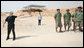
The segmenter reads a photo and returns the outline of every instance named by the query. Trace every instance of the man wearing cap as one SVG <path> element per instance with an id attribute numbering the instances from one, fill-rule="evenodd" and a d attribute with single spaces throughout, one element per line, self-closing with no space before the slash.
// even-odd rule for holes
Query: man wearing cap
<path id="1" fill-rule="evenodd" d="M 9 36 L 12 29 L 13 35 L 13 40 L 15 40 L 15 23 L 14 25 L 15 19 L 17 16 L 14 16 L 12 11 L 11 13 L 10 11 L 10 15 L 6 18 L 4 23 L 3 26 L 4 28 L 4 24 L 7 22 L 8 22 L 8 26 L 7 31 L 8 31 L 7 35 L 7 39 L 6 40 L 10 39 L 9 38 Z"/>
<path id="2" fill-rule="evenodd" d="M 83 14 L 82 7 L 78 7 L 78 10 L 75 14 L 75 16 L 76 26 L 79 26 L 79 31 L 84 31 L 82 30 L 83 22 Z"/>
<path id="3" fill-rule="evenodd" d="M 65 30 L 66 32 L 66 27 L 68 24 L 68 32 L 71 25 L 71 13 L 69 11 L 71 10 L 67 9 L 65 14 L 64 15 L 64 24 Z"/>
<path id="4" fill-rule="evenodd" d="M 60 13 L 60 9 L 57 9 L 57 12 L 54 17 L 56 25 L 56 30 L 57 32 L 57 28 L 60 27 L 60 31 L 58 32 L 62 32 L 61 27 L 62 29 L 62 24 L 61 20 L 62 14 Z"/>

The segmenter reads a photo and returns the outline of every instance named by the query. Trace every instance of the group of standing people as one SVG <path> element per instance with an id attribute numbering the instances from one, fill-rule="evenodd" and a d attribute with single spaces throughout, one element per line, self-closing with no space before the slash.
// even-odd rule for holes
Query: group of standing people
<path id="1" fill-rule="evenodd" d="M 69 32 L 69 28 L 71 27 L 71 19 L 73 22 L 73 30 L 76 31 L 77 29 L 77 25 L 79 27 L 79 31 L 83 31 L 82 27 L 83 25 L 83 14 L 82 7 L 77 7 L 77 8 L 73 14 L 71 14 L 69 9 L 67 9 L 65 14 L 63 15 L 64 21 L 64 27 L 66 32 L 66 28 L 68 25 L 68 30 Z M 57 8 L 57 12 L 54 17 L 55 18 L 56 26 L 56 33 L 59 26 L 60 27 L 60 31 L 58 32 L 62 32 L 61 27 L 62 29 L 62 20 L 61 22 L 62 17 L 61 19 L 62 15 L 59 8 L 58 10 Z"/>
<path id="2" fill-rule="evenodd" d="M 83 20 L 83 13 L 82 9 L 81 11 L 82 7 L 78 7 L 76 11 L 71 15 L 71 13 L 69 11 L 71 10 L 67 9 L 66 12 L 63 17 L 64 18 L 64 22 L 65 32 L 66 30 L 66 26 L 68 26 L 68 32 L 69 30 L 69 29 L 71 25 L 71 16 L 72 18 L 74 23 L 73 30 L 76 30 L 77 28 L 77 26 L 79 26 L 79 30 L 82 31 L 84 30 L 82 30 Z M 8 22 L 8 26 L 7 31 L 8 29 L 7 35 L 7 39 L 6 40 L 10 39 L 9 38 L 9 36 L 12 29 L 13 35 L 13 40 L 15 40 L 16 39 L 15 34 L 15 26 L 14 21 L 15 23 L 15 18 L 17 18 L 17 16 L 13 15 L 13 12 L 10 12 L 10 15 L 6 18 L 4 23 L 3 26 L 4 28 L 4 25 L 7 21 Z M 58 32 L 62 32 L 61 27 L 62 29 L 62 20 L 61 22 L 62 17 L 61 19 L 62 15 L 59 8 L 58 10 L 57 8 L 57 12 L 54 17 L 56 25 L 56 33 L 58 30 L 57 31 L 58 27 L 60 27 L 60 31 Z M 41 25 L 42 16 L 40 12 L 39 11 L 38 21 L 38 25 Z"/>

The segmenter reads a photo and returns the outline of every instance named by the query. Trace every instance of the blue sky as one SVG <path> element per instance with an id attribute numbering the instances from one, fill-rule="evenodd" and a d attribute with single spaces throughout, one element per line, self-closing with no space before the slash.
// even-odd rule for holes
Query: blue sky
<path id="1" fill-rule="evenodd" d="M 47 9 L 51 9 L 64 8 L 72 8 L 80 6 L 83 6 L 83 1 L 1 1 L 1 12 L 7 12 L 11 11 L 16 12 L 18 10 L 24 9 L 22 8 L 25 6 L 27 6 L 32 4 L 37 5 L 42 5 L 46 6 Z"/>

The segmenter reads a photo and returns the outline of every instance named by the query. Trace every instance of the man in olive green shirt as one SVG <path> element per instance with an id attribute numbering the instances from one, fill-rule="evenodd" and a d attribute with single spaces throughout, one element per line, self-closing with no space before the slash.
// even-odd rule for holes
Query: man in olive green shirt
<path id="1" fill-rule="evenodd" d="M 83 14 L 82 7 L 78 7 L 78 10 L 75 14 L 75 16 L 76 26 L 79 26 L 79 31 L 84 31 L 82 30 L 83 22 Z"/>
<path id="2" fill-rule="evenodd" d="M 57 9 L 57 12 L 54 17 L 55 19 L 56 26 L 56 30 L 57 32 L 57 28 L 60 27 L 60 31 L 58 32 L 63 32 L 61 31 L 62 25 L 61 18 L 62 14 L 60 13 L 60 9 Z"/>
<path id="3" fill-rule="evenodd" d="M 76 27 L 75 23 L 76 23 L 75 19 L 75 15 L 78 10 L 76 8 L 75 11 L 72 15 L 73 27 L 73 31 L 77 30 L 76 29 Z"/>
<path id="4" fill-rule="evenodd" d="M 66 32 L 66 27 L 68 24 L 68 32 L 71 25 L 71 13 L 69 11 L 71 10 L 67 9 L 65 14 L 64 15 L 64 24 L 65 30 Z"/>

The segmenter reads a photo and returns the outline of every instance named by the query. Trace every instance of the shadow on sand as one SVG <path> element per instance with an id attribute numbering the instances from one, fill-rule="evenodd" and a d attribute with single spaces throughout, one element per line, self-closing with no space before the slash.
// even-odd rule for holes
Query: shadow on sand
<path id="1" fill-rule="evenodd" d="M 18 39 L 28 38 L 26 37 L 33 37 L 31 36 L 19 36 L 21 37 L 16 37 L 16 41 Z"/>
<path id="2" fill-rule="evenodd" d="M 37 25 L 39 26 L 43 26 L 47 24 L 40 24 L 42 25 Z"/>
<path id="3" fill-rule="evenodd" d="M 16 37 L 16 40 L 21 39 L 32 37 L 37 37 L 33 35 L 34 36 L 28 36 L 30 35 L 26 36 L 22 36 Z M 12 39 L 14 38 L 10 38 L 8 39 Z"/>
<path id="4" fill-rule="evenodd" d="M 47 24 L 43 24 L 41 25 L 45 25 Z"/>
<path id="5" fill-rule="evenodd" d="M 56 32 L 59 33 L 64 33 L 66 31 L 61 31 L 63 32 Z"/>

